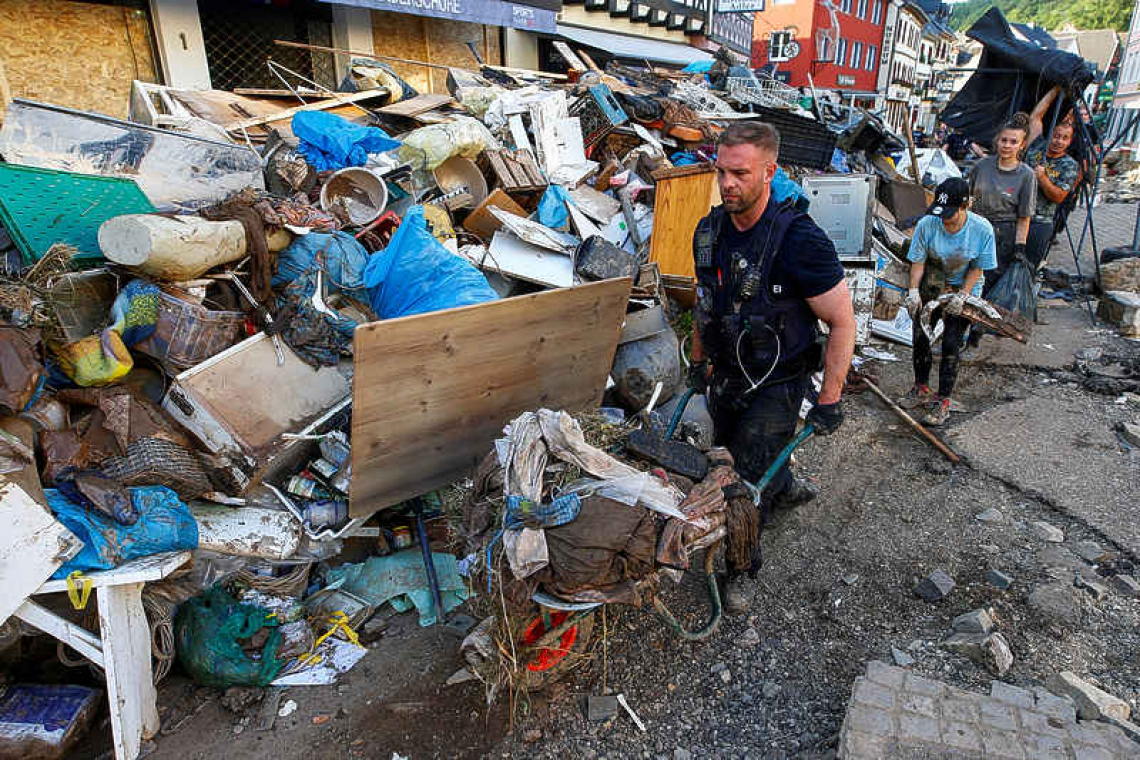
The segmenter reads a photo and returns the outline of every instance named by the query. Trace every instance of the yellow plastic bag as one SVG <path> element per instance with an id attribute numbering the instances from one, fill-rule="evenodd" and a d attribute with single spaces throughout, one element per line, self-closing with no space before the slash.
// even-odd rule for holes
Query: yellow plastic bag
<path id="1" fill-rule="evenodd" d="M 67 345 L 53 347 L 53 351 L 64 373 L 79 386 L 86 387 L 108 385 L 129 373 L 133 366 L 133 358 L 118 333 L 111 329 L 107 329 L 96 335 L 92 335 Z"/>

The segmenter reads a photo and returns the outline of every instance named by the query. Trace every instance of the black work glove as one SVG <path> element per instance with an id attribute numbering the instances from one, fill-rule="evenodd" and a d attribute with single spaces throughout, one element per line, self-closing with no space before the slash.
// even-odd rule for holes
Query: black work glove
<path id="1" fill-rule="evenodd" d="M 707 395 L 708 387 L 708 363 L 705 359 L 700 361 L 694 361 L 690 364 L 688 372 L 688 380 L 689 386 L 695 390 L 698 394 Z"/>
<path id="2" fill-rule="evenodd" d="M 807 414 L 806 421 L 814 426 L 815 433 L 819 435 L 829 435 L 835 432 L 841 425 L 843 421 L 843 415 L 840 401 L 830 404 L 816 404 Z"/>

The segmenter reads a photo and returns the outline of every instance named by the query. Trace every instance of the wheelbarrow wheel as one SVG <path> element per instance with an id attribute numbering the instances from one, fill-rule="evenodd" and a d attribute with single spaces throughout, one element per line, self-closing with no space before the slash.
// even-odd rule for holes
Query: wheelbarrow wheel
<path id="1" fill-rule="evenodd" d="M 538 691 L 562 679 L 574 669 L 588 660 L 588 649 L 594 625 L 594 614 L 590 612 L 581 617 L 558 636 L 556 640 L 546 646 L 535 646 L 549 631 L 541 614 L 521 618 L 515 628 L 515 642 L 520 648 L 520 686 L 528 692 Z M 550 615 L 551 631 L 566 623 L 571 613 L 552 611 Z"/>

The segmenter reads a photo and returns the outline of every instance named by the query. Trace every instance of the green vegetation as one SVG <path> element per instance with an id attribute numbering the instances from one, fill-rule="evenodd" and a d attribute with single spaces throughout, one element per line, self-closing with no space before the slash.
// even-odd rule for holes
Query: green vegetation
<path id="1" fill-rule="evenodd" d="M 1010 22 L 1025 23 L 1034 23 L 1049 30 L 1058 30 L 1067 23 L 1072 23 L 1077 29 L 1086 30 L 1109 28 L 1124 32 L 1128 29 L 1133 4 L 1131 0 L 995 0 L 969 0 L 952 6 L 951 27 L 965 31 L 992 7 L 996 5 Z"/>

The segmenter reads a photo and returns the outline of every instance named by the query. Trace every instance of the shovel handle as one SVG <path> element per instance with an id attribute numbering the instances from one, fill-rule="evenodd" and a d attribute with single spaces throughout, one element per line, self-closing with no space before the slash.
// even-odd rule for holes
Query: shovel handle
<path id="1" fill-rule="evenodd" d="M 671 440 L 690 400 L 696 392 L 694 388 L 688 388 L 682 396 L 674 413 L 664 436 L 665 440 Z"/>
<path id="2" fill-rule="evenodd" d="M 815 432 L 813 424 L 807 423 L 796 437 L 783 448 L 755 486 L 758 492 L 762 492 L 772 480 L 778 471 L 786 462 L 796 448 L 810 437 Z"/>

